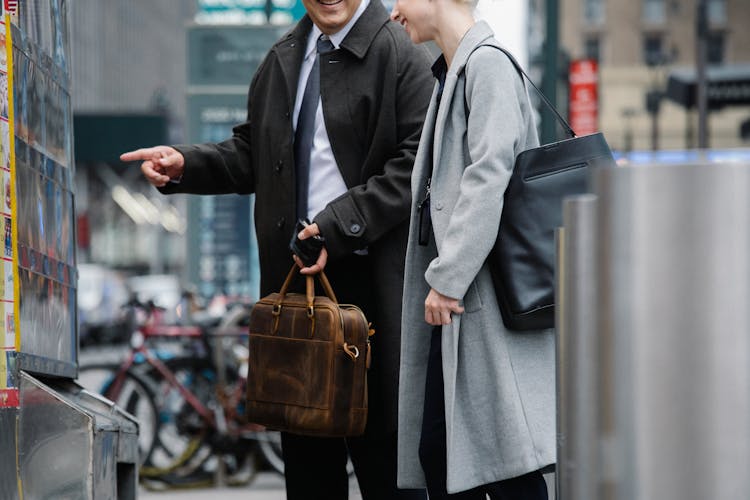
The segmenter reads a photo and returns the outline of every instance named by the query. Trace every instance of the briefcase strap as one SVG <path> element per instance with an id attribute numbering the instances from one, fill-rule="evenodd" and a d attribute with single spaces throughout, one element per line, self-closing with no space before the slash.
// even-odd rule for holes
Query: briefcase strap
<path id="1" fill-rule="evenodd" d="M 322 271 L 317 275 L 320 281 L 325 293 L 333 302 L 338 304 L 338 301 L 335 295 L 331 285 L 325 273 Z M 312 283 L 312 277 L 308 276 L 308 278 Z"/>

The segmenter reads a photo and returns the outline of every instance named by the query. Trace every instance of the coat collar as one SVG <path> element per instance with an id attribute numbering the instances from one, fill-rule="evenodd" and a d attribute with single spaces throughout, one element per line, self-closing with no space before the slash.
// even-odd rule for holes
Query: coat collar
<path id="1" fill-rule="evenodd" d="M 388 12 L 379 0 L 371 0 L 360 17 L 340 44 L 340 48 L 344 48 L 360 59 L 364 57 L 377 33 L 389 19 Z M 293 43 L 297 48 L 301 43 L 303 52 L 309 33 L 312 28 L 312 22 L 307 14 L 273 47 L 277 49 Z"/>
<path id="2" fill-rule="evenodd" d="M 452 61 L 448 71 L 457 75 L 463 71 L 472 52 L 479 46 L 491 40 L 493 45 L 498 44 L 493 39 L 494 35 L 493 31 L 485 21 L 478 21 L 474 26 L 467 31 L 461 40 Z"/>
<path id="3" fill-rule="evenodd" d="M 364 57 L 376 35 L 380 30 L 389 20 L 389 15 L 385 8 L 379 0 L 371 0 L 369 4 L 361 16 L 341 43 L 340 47 L 349 51 L 361 60 Z"/>
<path id="4" fill-rule="evenodd" d="M 272 49 L 276 54 L 283 73 L 287 89 L 288 103 L 289 110 L 293 109 L 299 75 L 309 33 L 312 28 L 312 22 L 307 14 L 275 44 Z M 379 30 L 390 20 L 387 12 L 379 0 L 371 0 L 365 10 L 359 18 L 341 43 L 339 48 L 347 50 L 361 60 L 364 56 Z"/>
<path id="5" fill-rule="evenodd" d="M 480 20 L 468 30 L 460 42 L 447 73 L 441 104 L 438 110 L 435 125 L 435 136 L 433 154 L 433 168 L 436 169 L 439 165 L 439 161 L 442 148 L 442 138 L 449 108 L 459 75 L 463 72 L 470 56 L 477 47 L 488 42 L 497 46 L 492 30 L 486 22 Z"/>

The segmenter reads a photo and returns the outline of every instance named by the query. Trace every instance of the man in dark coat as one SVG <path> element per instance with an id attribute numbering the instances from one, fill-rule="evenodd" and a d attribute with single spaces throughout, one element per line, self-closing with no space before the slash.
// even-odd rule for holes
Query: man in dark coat
<path id="1" fill-rule="evenodd" d="M 288 499 L 347 499 L 346 452 L 348 448 L 364 499 L 425 498 L 422 491 L 396 491 L 396 414 L 400 340 L 400 326 L 404 260 L 410 202 L 410 175 L 432 86 L 429 57 L 424 49 L 414 47 L 401 27 L 389 21 L 388 14 L 379 0 L 303 0 L 308 14 L 271 48 L 250 84 L 247 122 L 235 127 L 232 138 L 218 144 L 159 146 L 123 154 L 123 161 L 141 160 L 144 176 L 164 193 L 194 193 L 198 194 L 255 193 L 255 219 L 261 267 L 261 296 L 278 290 L 292 263 L 288 246 L 297 218 L 306 215 L 314 222 L 301 234 L 303 239 L 319 233 L 325 238 L 325 247 L 316 264 L 301 270 L 310 274 L 324 268 L 341 303 L 359 304 L 377 332 L 372 339 L 372 364 L 369 374 L 370 408 L 365 436 L 347 439 L 315 438 L 282 434 Z M 309 153 L 309 174 L 297 175 L 301 159 L 295 157 L 296 130 L 303 103 L 308 74 L 319 72 L 319 97 Z M 331 50 L 321 52 L 315 64 L 319 34 Z"/>

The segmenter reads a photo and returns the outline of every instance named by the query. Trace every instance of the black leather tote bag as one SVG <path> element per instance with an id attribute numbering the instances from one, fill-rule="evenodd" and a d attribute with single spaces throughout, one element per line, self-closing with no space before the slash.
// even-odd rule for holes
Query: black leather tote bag
<path id="1" fill-rule="evenodd" d="M 511 330 L 534 330 L 554 327 L 555 313 L 555 268 L 556 260 L 554 234 L 555 229 L 562 225 L 562 200 L 567 196 L 588 192 L 589 173 L 592 168 L 615 166 L 615 160 L 602 133 L 578 137 L 569 125 L 528 77 L 511 54 L 502 49 L 511 60 L 519 72 L 533 87 L 547 106 L 551 109 L 570 138 L 524 151 L 517 156 L 509 185 L 504 196 L 504 205 L 497 240 L 488 258 L 494 285 L 504 324 Z"/>

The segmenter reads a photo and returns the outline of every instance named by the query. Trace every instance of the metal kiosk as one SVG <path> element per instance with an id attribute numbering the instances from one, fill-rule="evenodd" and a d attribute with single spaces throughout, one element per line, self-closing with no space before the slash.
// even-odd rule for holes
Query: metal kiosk
<path id="1" fill-rule="evenodd" d="M 48 0 L 44 2 L 4 2 L 0 9 L 0 190 L 4 248 L 0 270 L 0 460 L 0 497 L 4 500 L 68 498 L 93 499 L 134 499 L 137 494 L 137 424 L 133 417 L 119 410 L 113 403 L 85 391 L 76 383 L 78 349 L 76 295 L 75 219 L 73 185 L 72 116 L 70 93 L 68 4 L 67 0 Z"/>

